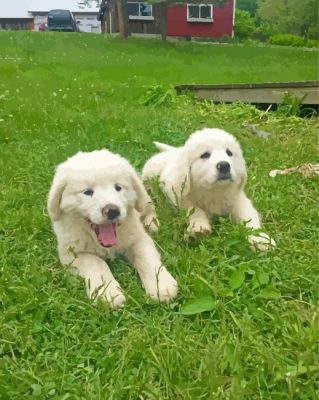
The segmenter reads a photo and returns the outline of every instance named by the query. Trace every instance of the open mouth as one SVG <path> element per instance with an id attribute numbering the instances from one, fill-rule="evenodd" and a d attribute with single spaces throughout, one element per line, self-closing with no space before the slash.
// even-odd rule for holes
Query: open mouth
<path id="1" fill-rule="evenodd" d="M 117 242 L 117 224 L 115 223 L 95 224 L 90 221 L 89 222 L 97 237 L 97 239 L 101 246 L 108 248 L 115 246 Z"/>
<path id="2" fill-rule="evenodd" d="M 232 179 L 231 175 L 227 174 L 228 175 L 219 175 L 217 179 L 217 181 L 227 181 L 227 180 L 231 181 Z"/>

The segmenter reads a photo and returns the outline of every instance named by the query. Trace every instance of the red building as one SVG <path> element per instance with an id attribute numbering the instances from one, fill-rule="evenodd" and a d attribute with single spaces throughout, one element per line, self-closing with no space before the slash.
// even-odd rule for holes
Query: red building
<path id="1" fill-rule="evenodd" d="M 224 7 L 219 7 L 208 4 L 204 4 L 200 5 L 196 4 L 182 4 L 169 7 L 167 13 L 167 36 L 206 37 L 214 37 L 233 36 L 233 30 L 235 6 L 235 0 L 230 0 Z"/>
<path id="2" fill-rule="evenodd" d="M 204 37 L 208 38 L 213 37 L 233 36 L 233 32 L 235 9 L 235 0 L 230 0 L 223 7 L 215 6 L 211 4 L 191 4 L 193 3 L 173 5 L 167 8 L 167 36 L 192 37 Z M 148 34 L 160 34 L 160 14 L 161 10 L 158 3 L 153 5 L 147 2 L 135 1 L 127 1 L 127 12 L 129 20 L 129 29 L 131 33 Z M 102 23 L 103 28 L 102 31 L 106 33 L 113 33 L 118 32 L 118 19 L 116 9 L 112 8 L 108 0 L 104 0 L 101 4 L 99 19 Z"/>

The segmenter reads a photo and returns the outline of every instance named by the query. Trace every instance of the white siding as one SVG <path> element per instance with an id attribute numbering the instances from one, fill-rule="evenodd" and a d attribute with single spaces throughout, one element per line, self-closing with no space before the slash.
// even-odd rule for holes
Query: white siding
<path id="1" fill-rule="evenodd" d="M 44 15 L 34 15 L 34 29 L 35 31 L 39 31 L 39 26 L 44 23 L 46 24 L 47 22 L 47 15 L 43 16 Z"/>
<path id="2" fill-rule="evenodd" d="M 78 24 L 80 31 L 85 32 L 101 33 L 101 24 L 97 19 L 97 15 L 80 13 L 82 14 L 74 13 L 74 17 L 76 21 L 80 21 L 80 23 Z"/>

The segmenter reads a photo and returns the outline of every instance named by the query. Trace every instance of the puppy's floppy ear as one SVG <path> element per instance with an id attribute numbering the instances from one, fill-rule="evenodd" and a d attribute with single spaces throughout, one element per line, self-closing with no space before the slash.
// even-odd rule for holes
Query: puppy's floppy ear
<path id="1" fill-rule="evenodd" d="M 61 215 L 61 211 L 60 204 L 63 192 L 66 186 L 66 180 L 64 176 L 60 173 L 57 171 L 52 184 L 51 188 L 49 192 L 47 204 L 48 213 L 50 217 L 53 221 L 56 221 L 60 219 Z"/>
<path id="2" fill-rule="evenodd" d="M 160 179 L 167 195 L 172 202 L 177 205 L 180 203 L 183 197 L 187 196 L 190 190 L 190 164 L 188 152 L 185 146 L 179 149 L 179 153 L 174 163 L 171 163 L 169 167 L 164 169 L 161 175 Z"/>

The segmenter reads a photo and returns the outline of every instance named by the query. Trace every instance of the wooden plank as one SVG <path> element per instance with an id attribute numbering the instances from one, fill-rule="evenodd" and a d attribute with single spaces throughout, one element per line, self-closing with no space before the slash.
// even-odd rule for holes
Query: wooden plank
<path id="1" fill-rule="evenodd" d="M 197 96 L 202 99 L 209 100 L 216 102 L 232 102 L 238 100 L 248 103 L 263 103 L 268 104 L 279 103 L 282 101 L 284 94 L 288 92 L 291 96 L 299 98 L 305 97 L 302 102 L 304 104 L 315 105 L 319 105 L 319 81 L 305 81 L 303 82 L 283 82 L 252 84 L 206 85 L 182 85 L 176 87 L 177 93 L 181 94 L 187 91 L 193 92 Z"/>

